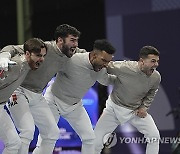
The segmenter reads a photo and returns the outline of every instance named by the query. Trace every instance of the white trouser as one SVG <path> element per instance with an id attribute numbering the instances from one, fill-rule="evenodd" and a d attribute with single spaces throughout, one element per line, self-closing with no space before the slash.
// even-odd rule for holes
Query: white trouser
<path id="1" fill-rule="evenodd" d="M 135 115 L 133 111 L 117 105 L 111 101 L 110 97 L 109 97 L 106 103 L 106 107 L 103 112 L 96 125 L 95 130 L 96 139 L 95 140 L 95 154 L 100 154 L 103 148 L 103 138 L 106 134 L 111 133 L 115 130 L 118 125 L 121 125 L 127 122 L 128 122 L 138 129 L 137 130 L 143 134 L 144 134 L 144 137 L 150 139 L 160 139 L 159 131 L 158 130 L 153 119 L 152 118 L 150 114 L 146 114 L 148 115 L 144 118 L 141 118 Z M 146 152 L 146 154 L 158 154 L 159 148 L 159 144 L 158 140 L 155 142 L 153 142 L 147 143 Z"/>
<path id="2" fill-rule="evenodd" d="M 16 154 L 18 153 L 18 149 L 19 149 L 21 145 L 21 141 L 16 130 L 12 121 L 10 117 L 7 113 L 5 109 L 4 110 L 4 105 L 0 105 L 0 137 L 3 141 L 5 145 L 5 150 L 4 148 L 3 154 Z"/>
<path id="3" fill-rule="evenodd" d="M 69 122 L 69 123 L 81 139 L 82 143 L 82 148 L 81 153 L 84 154 L 93 154 L 94 148 L 94 141 L 95 137 L 91 122 L 89 117 L 85 109 L 82 104 L 82 101 L 74 105 L 69 105 L 65 103 L 59 99 L 51 93 L 50 87 L 46 90 L 45 97 L 48 103 L 55 118 L 56 122 L 58 122 L 60 115 Z"/>
<path id="4" fill-rule="evenodd" d="M 34 135 L 35 125 L 37 126 L 41 135 L 42 139 L 44 142 L 43 143 L 51 144 L 51 146 L 53 146 L 50 151 L 52 152 L 56 141 L 59 137 L 59 129 L 57 126 L 56 122 L 52 113 L 45 99 L 41 94 L 35 93 L 24 88 L 20 87 L 13 93 L 13 94 L 10 99 L 10 101 L 8 105 L 11 114 L 15 124 L 17 128 L 20 133 L 19 135 L 21 139 L 23 148 L 22 146 L 20 150 L 19 149 L 19 154 L 24 154 L 28 153 L 29 144 L 33 138 Z M 50 154 L 48 150 L 46 152 L 42 154 Z"/>

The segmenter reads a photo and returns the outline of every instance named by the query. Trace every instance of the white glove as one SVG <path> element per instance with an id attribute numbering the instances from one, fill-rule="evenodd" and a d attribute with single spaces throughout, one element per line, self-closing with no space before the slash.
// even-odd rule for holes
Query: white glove
<path id="1" fill-rule="evenodd" d="M 0 70 L 8 71 L 8 63 L 11 61 L 7 58 L 0 58 Z"/>
<path id="2" fill-rule="evenodd" d="M 0 80 L 2 81 L 7 77 L 6 73 L 8 70 L 8 66 L 12 65 L 16 65 L 17 63 L 15 61 L 11 61 L 7 58 L 0 58 Z M 9 61 L 8 63 L 6 62 Z"/>
<path id="3" fill-rule="evenodd" d="M 14 61 L 10 61 L 9 60 L 8 65 L 15 65 L 18 64 Z"/>

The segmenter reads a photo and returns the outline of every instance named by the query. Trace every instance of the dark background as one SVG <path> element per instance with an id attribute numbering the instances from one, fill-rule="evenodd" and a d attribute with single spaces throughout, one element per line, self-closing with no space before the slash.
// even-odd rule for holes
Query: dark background
<path id="1" fill-rule="evenodd" d="M 97 39 L 105 38 L 105 23 L 104 4 L 104 0 L 52 0 L 48 1 L 44 0 L 31 0 L 31 15 L 32 29 L 33 37 L 39 37 L 45 40 L 49 40 L 53 39 L 54 30 L 58 25 L 66 23 L 71 25 L 77 28 L 82 34 L 78 45 L 82 48 L 86 48 L 89 52 L 91 50 L 94 40 Z M 2 2 L 1 1 L 0 10 L 1 23 L 0 26 L 0 48 L 8 44 L 17 44 L 17 33 L 16 10 L 16 0 L 7 0 Z"/>

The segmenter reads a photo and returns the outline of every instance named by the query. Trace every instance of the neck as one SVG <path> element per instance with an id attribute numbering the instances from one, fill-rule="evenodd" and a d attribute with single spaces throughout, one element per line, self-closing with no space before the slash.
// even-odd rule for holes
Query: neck
<path id="1" fill-rule="evenodd" d="M 95 53 L 96 52 L 92 51 L 89 53 L 89 60 L 92 65 L 94 59 Z"/>
<path id="2" fill-rule="evenodd" d="M 142 64 L 139 60 L 138 62 L 138 66 L 140 70 L 141 71 L 146 74 L 143 69 Z"/>

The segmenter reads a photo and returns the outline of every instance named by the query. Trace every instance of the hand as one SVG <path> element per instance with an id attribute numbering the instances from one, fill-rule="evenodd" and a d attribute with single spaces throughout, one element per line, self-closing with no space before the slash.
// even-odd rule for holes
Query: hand
<path id="1" fill-rule="evenodd" d="M 137 116 L 141 118 L 145 118 L 147 115 L 147 109 L 145 107 L 141 107 L 136 110 L 135 111 L 136 116 Z"/>
<path id="2" fill-rule="evenodd" d="M 8 65 L 15 65 L 18 64 L 14 61 L 10 61 L 9 60 Z"/>
<path id="3" fill-rule="evenodd" d="M 7 58 L 0 58 L 0 70 L 8 71 L 8 63 L 11 61 Z"/>

